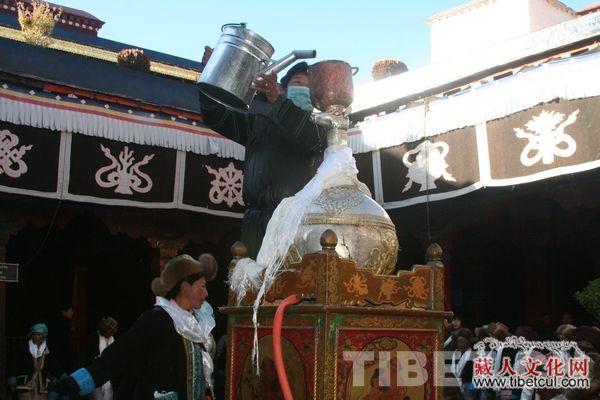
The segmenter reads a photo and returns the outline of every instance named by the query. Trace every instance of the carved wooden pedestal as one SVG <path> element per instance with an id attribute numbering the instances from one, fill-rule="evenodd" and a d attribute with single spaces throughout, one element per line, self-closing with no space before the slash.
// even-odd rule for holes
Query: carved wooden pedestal
<path id="1" fill-rule="evenodd" d="M 352 399 L 405 399 L 407 395 L 412 400 L 441 399 L 441 387 L 435 386 L 434 377 L 443 369 L 443 358 L 437 358 L 434 352 L 441 349 L 443 339 L 442 320 L 452 314 L 444 311 L 443 265 L 440 261 L 442 249 L 437 245 L 430 246 L 427 253 L 428 265 L 416 265 L 409 271 L 402 271 L 396 276 L 375 275 L 368 270 L 360 268 L 352 261 L 339 258 L 334 249 L 338 239 L 328 230 L 321 239 L 323 251 L 304 256 L 301 262 L 289 265 L 273 285 L 259 311 L 259 359 L 260 377 L 256 375 L 251 355 L 253 345 L 252 304 L 254 296 L 249 294 L 239 306 L 230 305 L 221 309 L 229 318 L 228 330 L 230 341 L 227 390 L 229 399 L 282 399 L 275 368 L 272 344 L 272 321 L 278 303 L 289 295 L 300 294 L 311 299 L 289 308 L 284 319 L 282 348 L 288 377 L 295 399 L 341 400 Z M 425 383 L 415 386 L 404 386 L 401 378 L 396 378 L 398 351 L 414 355 L 411 360 L 418 360 L 417 352 L 426 356 L 418 362 L 427 376 Z M 352 352 L 371 351 L 375 359 L 364 361 L 364 381 L 354 381 L 353 375 L 361 363 L 352 361 Z M 414 369 L 415 362 L 411 361 L 413 366 L 399 365 L 407 370 Z M 391 380 L 384 384 L 388 371 Z M 388 355 L 392 363 L 383 362 Z"/>

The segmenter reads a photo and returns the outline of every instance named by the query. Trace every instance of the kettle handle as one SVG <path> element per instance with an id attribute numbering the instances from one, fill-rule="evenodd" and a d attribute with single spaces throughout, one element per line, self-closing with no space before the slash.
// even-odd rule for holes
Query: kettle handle
<path id="1" fill-rule="evenodd" d="M 293 63 L 297 60 L 302 59 L 308 59 L 316 57 L 316 50 L 294 50 L 279 60 L 274 62 L 261 72 L 268 75 L 274 72 L 277 73 L 281 71 Z"/>
<path id="2" fill-rule="evenodd" d="M 238 23 L 229 23 L 222 25 L 221 30 L 221 31 L 225 30 L 223 29 L 230 26 L 237 26 L 241 27 L 245 29 L 247 25 L 247 23 L 245 22 L 242 22 Z"/>

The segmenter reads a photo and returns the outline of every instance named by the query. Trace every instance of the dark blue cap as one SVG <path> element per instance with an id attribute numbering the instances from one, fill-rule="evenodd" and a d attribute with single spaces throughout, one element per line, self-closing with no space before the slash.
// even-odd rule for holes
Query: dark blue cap
<path id="1" fill-rule="evenodd" d="M 281 79 L 280 84 L 283 88 L 287 88 L 289 83 L 293 76 L 299 73 L 307 73 L 308 67 L 309 67 L 307 63 L 305 62 L 301 62 L 296 64 L 291 68 L 287 71 L 286 75 Z"/>

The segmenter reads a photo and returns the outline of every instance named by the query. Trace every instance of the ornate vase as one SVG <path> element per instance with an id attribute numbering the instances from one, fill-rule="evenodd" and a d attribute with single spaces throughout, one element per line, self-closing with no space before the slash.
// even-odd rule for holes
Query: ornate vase
<path id="1" fill-rule="evenodd" d="M 393 274 L 396 266 L 398 250 L 398 241 L 394 225 L 385 210 L 373 200 L 367 187 L 356 179 L 356 175 L 341 175 L 327 185 L 308 208 L 287 257 L 292 261 L 299 261 L 301 256 L 321 251 L 320 237 L 326 229 L 331 229 L 339 236 L 336 251 L 341 257 L 353 260 L 362 268 L 367 268 L 377 274 Z M 347 148 L 347 137 L 349 106 L 352 101 L 352 69 L 347 63 L 335 60 L 319 62 L 309 69 L 309 82 L 313 104 L 323 112 L 315 115 L 316 123 L 328 124 L 328 150 L 335 151 Z"/>
<path id="2" fill-rule="evenodd" d="M 289 254 L 291 259 L 297 261 L 303 255 L 317 252 L 321 250 L 320 237 L 327 228 L 335 231 L 338 237 L 338 243 L 335 250 L 343 258 L 347 258 L 356 262 L 359 267 L 367 268 L 377 274 L 393 274 L 396 266 L 398 250 L 398 241 L 394 225 L 385 210 L 357 185 L 347 184 L 325 189 L 309 208 Z"/>

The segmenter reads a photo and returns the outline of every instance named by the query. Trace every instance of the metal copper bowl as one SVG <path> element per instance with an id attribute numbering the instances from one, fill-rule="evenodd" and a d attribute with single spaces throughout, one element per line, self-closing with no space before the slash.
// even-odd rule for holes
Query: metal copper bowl
<path id="1" fill-rule="evenodd" d="M 341 105 L 345 107 L 349 106 L 353 100 L 353 95 L 352 68 L 348 63 L 338 60 L 327 60 L 316 63 L 309 67 L 308 72 L 312 103 L 318 109 L 325 112 L 331 105 Z"/>

